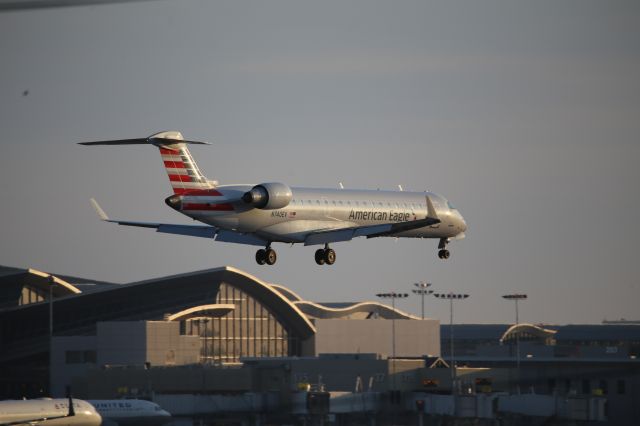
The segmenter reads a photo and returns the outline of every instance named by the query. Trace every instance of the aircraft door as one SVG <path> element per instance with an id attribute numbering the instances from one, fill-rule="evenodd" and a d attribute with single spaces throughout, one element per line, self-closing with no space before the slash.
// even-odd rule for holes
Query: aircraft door
<path id="1" fill-rule="evenodd" d="M 321 197 L 321 209 L 323 217 L 327 218 L 330 216 L 329 199 L 328 201 L 327 197 Z"/>

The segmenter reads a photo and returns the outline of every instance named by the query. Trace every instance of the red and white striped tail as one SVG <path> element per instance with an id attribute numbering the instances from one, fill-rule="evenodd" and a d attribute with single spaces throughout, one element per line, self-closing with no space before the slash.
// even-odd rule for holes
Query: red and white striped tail
<path id="1" fill-rule="evenodd" d="M 79 143 L 82 145 L 146 145 L 150 144 L 159 148 L 171 185 L 175 194 L 183 194 L 190 191 L 207 190 L 215 188 L 216 182 L 210 181 L 202 174 L 187 147 L 187 144 L 209 144 L 204 142 L 185 140 L 180 132 L 176 131 L 167 131 L 158 133 L 146 138 L 142 138 L 84 142 Z"/>
<path id="2" fill-rule="evenodd" d="M 177 142 L 184 140 L 180 132 L 171 131 L 156 134 L 151 136 L 158 145 L 159 150 L 172 187 L 175 194 L 182 194 L 196 190 L 203 190 L 210 189 L 215 187 L 214 183 L 207 180 L 198 167 L 189 150 L 186 143 Z M 171 142 L 167 144 L 162 143 L 162 139 L 167 139 Z"/>

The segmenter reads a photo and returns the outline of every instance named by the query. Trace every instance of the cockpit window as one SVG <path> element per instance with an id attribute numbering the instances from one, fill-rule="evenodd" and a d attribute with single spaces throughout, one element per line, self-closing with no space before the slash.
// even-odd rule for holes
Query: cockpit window
<path id="1" fill-rule="evenodd" d="M 449 201 L 447 201 L 447 203 L 448 207 L 452 210 L 456 210 L 456 207 Z"/>

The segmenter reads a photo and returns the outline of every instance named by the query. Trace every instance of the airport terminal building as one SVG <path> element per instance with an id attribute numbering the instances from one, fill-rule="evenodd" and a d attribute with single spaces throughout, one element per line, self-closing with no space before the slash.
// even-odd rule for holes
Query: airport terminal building
<path id="1" fill-rule="evenodd" d="M 256 424 L 304 424 L 314 416 L 333 414 L 336 424 L 389 424 L 389 413 L 399 413 L 409 425 L 423 415 L 469 417 L 485 419 L 510 418 L 518 425 L 523 416 L 568 420 L 594 420 L 613 425 L 635 425 L 640 418 L 640 325 L 440 324 L 438 320 L 420 318 L 377 302 L 319 303 L 307 301 L 286 287 L 265 282 L 234 267 L 223 267 L 126 284 L 116 284 L 50 274 L 33 269 L 0 267 L 0 399 L 64 395 L 65 386 L 70 384 L 76 397 L 91 399 L 133 397 L 153 399 L 187 424 Z M 329 399 L 323 411 L 309 405 L 304 397 L 326 395 Z M 457 361 L 452 363 L 451 344 Z"/>
<path id="2" fill-rule="evenodd" d="M 52 394 L 61 393 L 74 374 L 103 366 L 134 365 L 151 367 L 199 364 L 216 365 L 231 365 L 245 359 L 316 356 L 325 353 L 373 353 L 385 358 L 392 353 L 392 324 L 396 329 L 395 351 L 404 357 L 440 356 L 439 321 L 431 319 L 424 320 L 377 302 L 320 304 L 307 301 L 283 286 L 266 283 L 236 268 L 224 267 L 122 285 L 96 282 L 79 278 L 55 276 L 37 270 L 2 267 L 0 274 L 0 398 L 49 395 L 49 380 L 53 381 Z M 53 374 L 48 370 L 51 362 Z"/>

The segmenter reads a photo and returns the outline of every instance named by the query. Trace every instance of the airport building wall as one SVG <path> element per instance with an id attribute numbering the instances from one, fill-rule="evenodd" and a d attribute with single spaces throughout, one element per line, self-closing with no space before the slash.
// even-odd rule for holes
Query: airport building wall
<path id="1" fill-rule="evenodd" d="M 180 335 L 180 322 L 160 321 L 120 321 L 116 322 L 101 322 L 97 324 L 97 365 L 145 365 L 164 366 L 194 364 L 200 361 L 201 342 L 199 336 Z"/>
<path id="2" fill-rule="evenodd" d="M 72 377 L 79 377 L 85 375 L 89 369 L 95 368 L 97 359 L 97 336 L 63 336 L 52 339 L 51 358 L 51 366 L 50 370 L 51 378 L 51 395 L 64 395 L 66 386 L 70 384 Z M 82 390 L 73 388 L 74 394 Z"/>
<path id="3" fill-rule="evenodd" d="M 315 356 L 326 353 L 376 353 L 385 357 L 391 357 L 394 353 L 398 356 L 407 357 L 440 356 L 440 350 L 439 321 L 433 319 L 417 320 L 406 319 L 390 321 L 386 319 L 345 320 L 341 319 L 315 319 L 313 322 L 316 328 L 316 334 L 303 347 L 303 356 Z"/>

